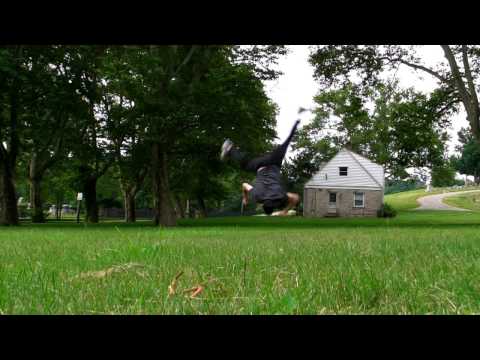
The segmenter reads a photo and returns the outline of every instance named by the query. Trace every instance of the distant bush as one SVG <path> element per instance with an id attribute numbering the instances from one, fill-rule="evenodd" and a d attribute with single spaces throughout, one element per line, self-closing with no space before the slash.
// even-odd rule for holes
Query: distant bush
<path id="1" fill-rule="evenodd" d="M 387 181 L 385 189 L 385 195 L 390 194 L 396 193 L 423 188 L 425 187 L 425 184 L 417 180 L 413 179 L 408 179 L 410 180 L 401 180 Z"/>
<path id="2" fill-rule="evenodd" d="M 19 218 L 24 219 L 31 219 L 37 221 L 43 220 L 41 218 L 34 219 L 34 216 L 33 209 L 28 209 L 28 208 L 26 203 L 22 203 L 17 206 L 19 215 Z M 50 214 L 47 208 L 44 207 L 43 214 L 43 219 L 46 219 L 48 218 Z"/>
<path id="3" fill-rule="evenodd" d="M 22 203 L 17 206 L 20 219 L 21 218 L 31 218 L 32 212 L 32 210 L 27 208 L 27 204 L 26 203 Z"/>
<path id="4" fill-rule="evenodd" d="M 388 218 L 392 218 L 396 216 L 397 214 L 397 212 L 390 204 L 386 203 L 382 205 L 382 206 L 377 212 L 377 217 Z"/>
<path id="5" fill-rule="evenodd" d="M 432 177 L 431 182 L 432 187 L 447 187 L 457 185 L 457 181 L 455 178 L 456 170 L 451 164 L 447 163 L 440 166 L 433 166 L 431 174 Z"/>
<path id="6" fill-rule="evenodd" d="M 123 206 L 122 202 L 119 201 L 119 200 L 112 198 L 106 198 L 99 200 L 97 203 L 99 207 L 108 208 L 122 208 Z"/>

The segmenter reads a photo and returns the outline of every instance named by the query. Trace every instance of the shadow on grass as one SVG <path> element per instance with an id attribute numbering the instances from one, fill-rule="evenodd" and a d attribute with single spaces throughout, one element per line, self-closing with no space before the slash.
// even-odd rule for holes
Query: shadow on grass
<path id="1" fill-rule="evenodd" d="M 95 228 L 113 228 L 117 227 L 126 228 L 137 228 L 154 227 L 152 220 L 138 220 L 134 223 L 127 223 L 123 221 L 119 220 L 103 220 L 98 223 L 94 224 L 82 222 L 78 223 L 77 224 L 76 220 L 65 219 L 63 220 L 48 220 L 43 223 L 33 223 L 29 220 L 22 220 L 19 227 L 15 228 L 27 228 L 32 229 L 36 228 L 40 229 L 45 228 L 72 228 L 77 229 L 84 228 L 88 229 Z"/>
<path id="2" fill-rule="evenodd" d="M 432 228 L 453 229 L 461 227 L 478 227 L 480 223 L 480 213 L 476 212 L 463 213 L 447 211 L 426 211 L 422 212 L 410 211 L 403 211 L 395 218 L 388 219 L 380 218 L 304 218 L 299 216 L 293 217 L 274 217 L 254 216 L 232 217 L 220 217 L 200 219 L 182 219 L 178 221 L 178 226 L 174 229 L 191 228 L 219 227 L 256 228 L 284 228 L 297 229 L 340 228 Z M 51 220 L 41 224 L 33 224 L 29 222 L 23 222 L 19 228 L 34 229 L 89 229 L 107 229 L 111 228 L 126 229 L 156 228 L 150 220 L 140 220 L 132 224 L 117 220 L 108 220 L 95 224 L 78 223 L 74 220 Z"/>
<path id="3" fill-rule="evenodd" d="M 442 228 L 475 227 L 480 226 L 480 214 L 471 216 L 460 216 L 456 213 L 449 212 L 444 214 L 432 213 L 413 214 L 409 212 L 406 212 L 393 219 L 373 218 L 308 218 L 296 217 L 288 218 L 254 217 L 216 218 L 192 220 L 183 220 L 178 223 L 182 227 L 248 227 L 297 228 L 371 228 L 390 227 L 394 228 L 398 227 L 405 228 L 430 228 L 435 227 Z"/>

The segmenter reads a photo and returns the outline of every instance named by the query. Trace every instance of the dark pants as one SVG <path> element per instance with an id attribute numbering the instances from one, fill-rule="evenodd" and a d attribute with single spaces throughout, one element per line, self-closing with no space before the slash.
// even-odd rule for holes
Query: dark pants
<path id="1" fill-rule="evenodd" d="M 282 144 L 278 146 L 271 152 L 258 157 L 252 158 L 247 154 L 234 147 L 231 149 L 229 154 L 230 158 L 239 163 L 240 167 L 244 170 L 256 173 L 258 169 L 264 166 L 276 165 L 280 168 L 284 158 L 289 145 L 297 129 L 298 123 L 296 123 L 292 129 L 287 139 Z"/>

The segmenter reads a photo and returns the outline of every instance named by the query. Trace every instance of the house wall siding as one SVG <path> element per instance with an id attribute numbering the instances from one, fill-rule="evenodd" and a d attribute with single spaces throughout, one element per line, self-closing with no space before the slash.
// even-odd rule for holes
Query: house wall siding
<path id="1" fill-rule="evenodd" d="M 371 161 L 355 153 L 351 152 L 349 153 L 365 168 L 376 181 L 379 184 L 383 187 L 384 187 L 384 170 L 382 166 Z"/>
<path id="2" fill-rule="evenodd" d="M 328 163 L 317 172 L 306 185 L 308 187 L 334 187 L 336 186 L 349 188 L 354 187 L 361 187 L 365 188 L 378 189 L 383 187 L 383 182 L 384 175 L 382 167 L 368 160 L 348 151 L 342 150 Z M 348 176 L 339 176 L 339 167 L 348 167 Z M 368 172 L 372 174 L 370 176 Z"/>

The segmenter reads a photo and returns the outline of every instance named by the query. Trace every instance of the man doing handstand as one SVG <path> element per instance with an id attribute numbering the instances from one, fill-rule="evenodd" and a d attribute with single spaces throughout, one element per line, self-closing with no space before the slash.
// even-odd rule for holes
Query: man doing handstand
<path id="1" fill-rule="evenodd" d="M 228 139 L 222 145 L 220 158 L 223 160 L 229 158 L 239 163 L 240 167 L 244 170 L 257 174 L 255 182 L 253 186 L 247 183 L 242 184 L 243 205 L 247 205 L 249 193 L 257 203 L 263 204 L 264 211 L 267 215 L 271 215 L 275 209 L 283 209 L 276 214 L 282 216 L 288 215 L 288 211 L 298 205 L 300 198 L 298 194 L 294 193 L 286 192 L 281 177 L 280 169 L 289 144 L 293 137 L 300 122 L 301 121 L 297 119 L 288 137 L 285 142 L 278 146 L 271 152 L 252 159 L 246 153 L 242 152 Z"/>

